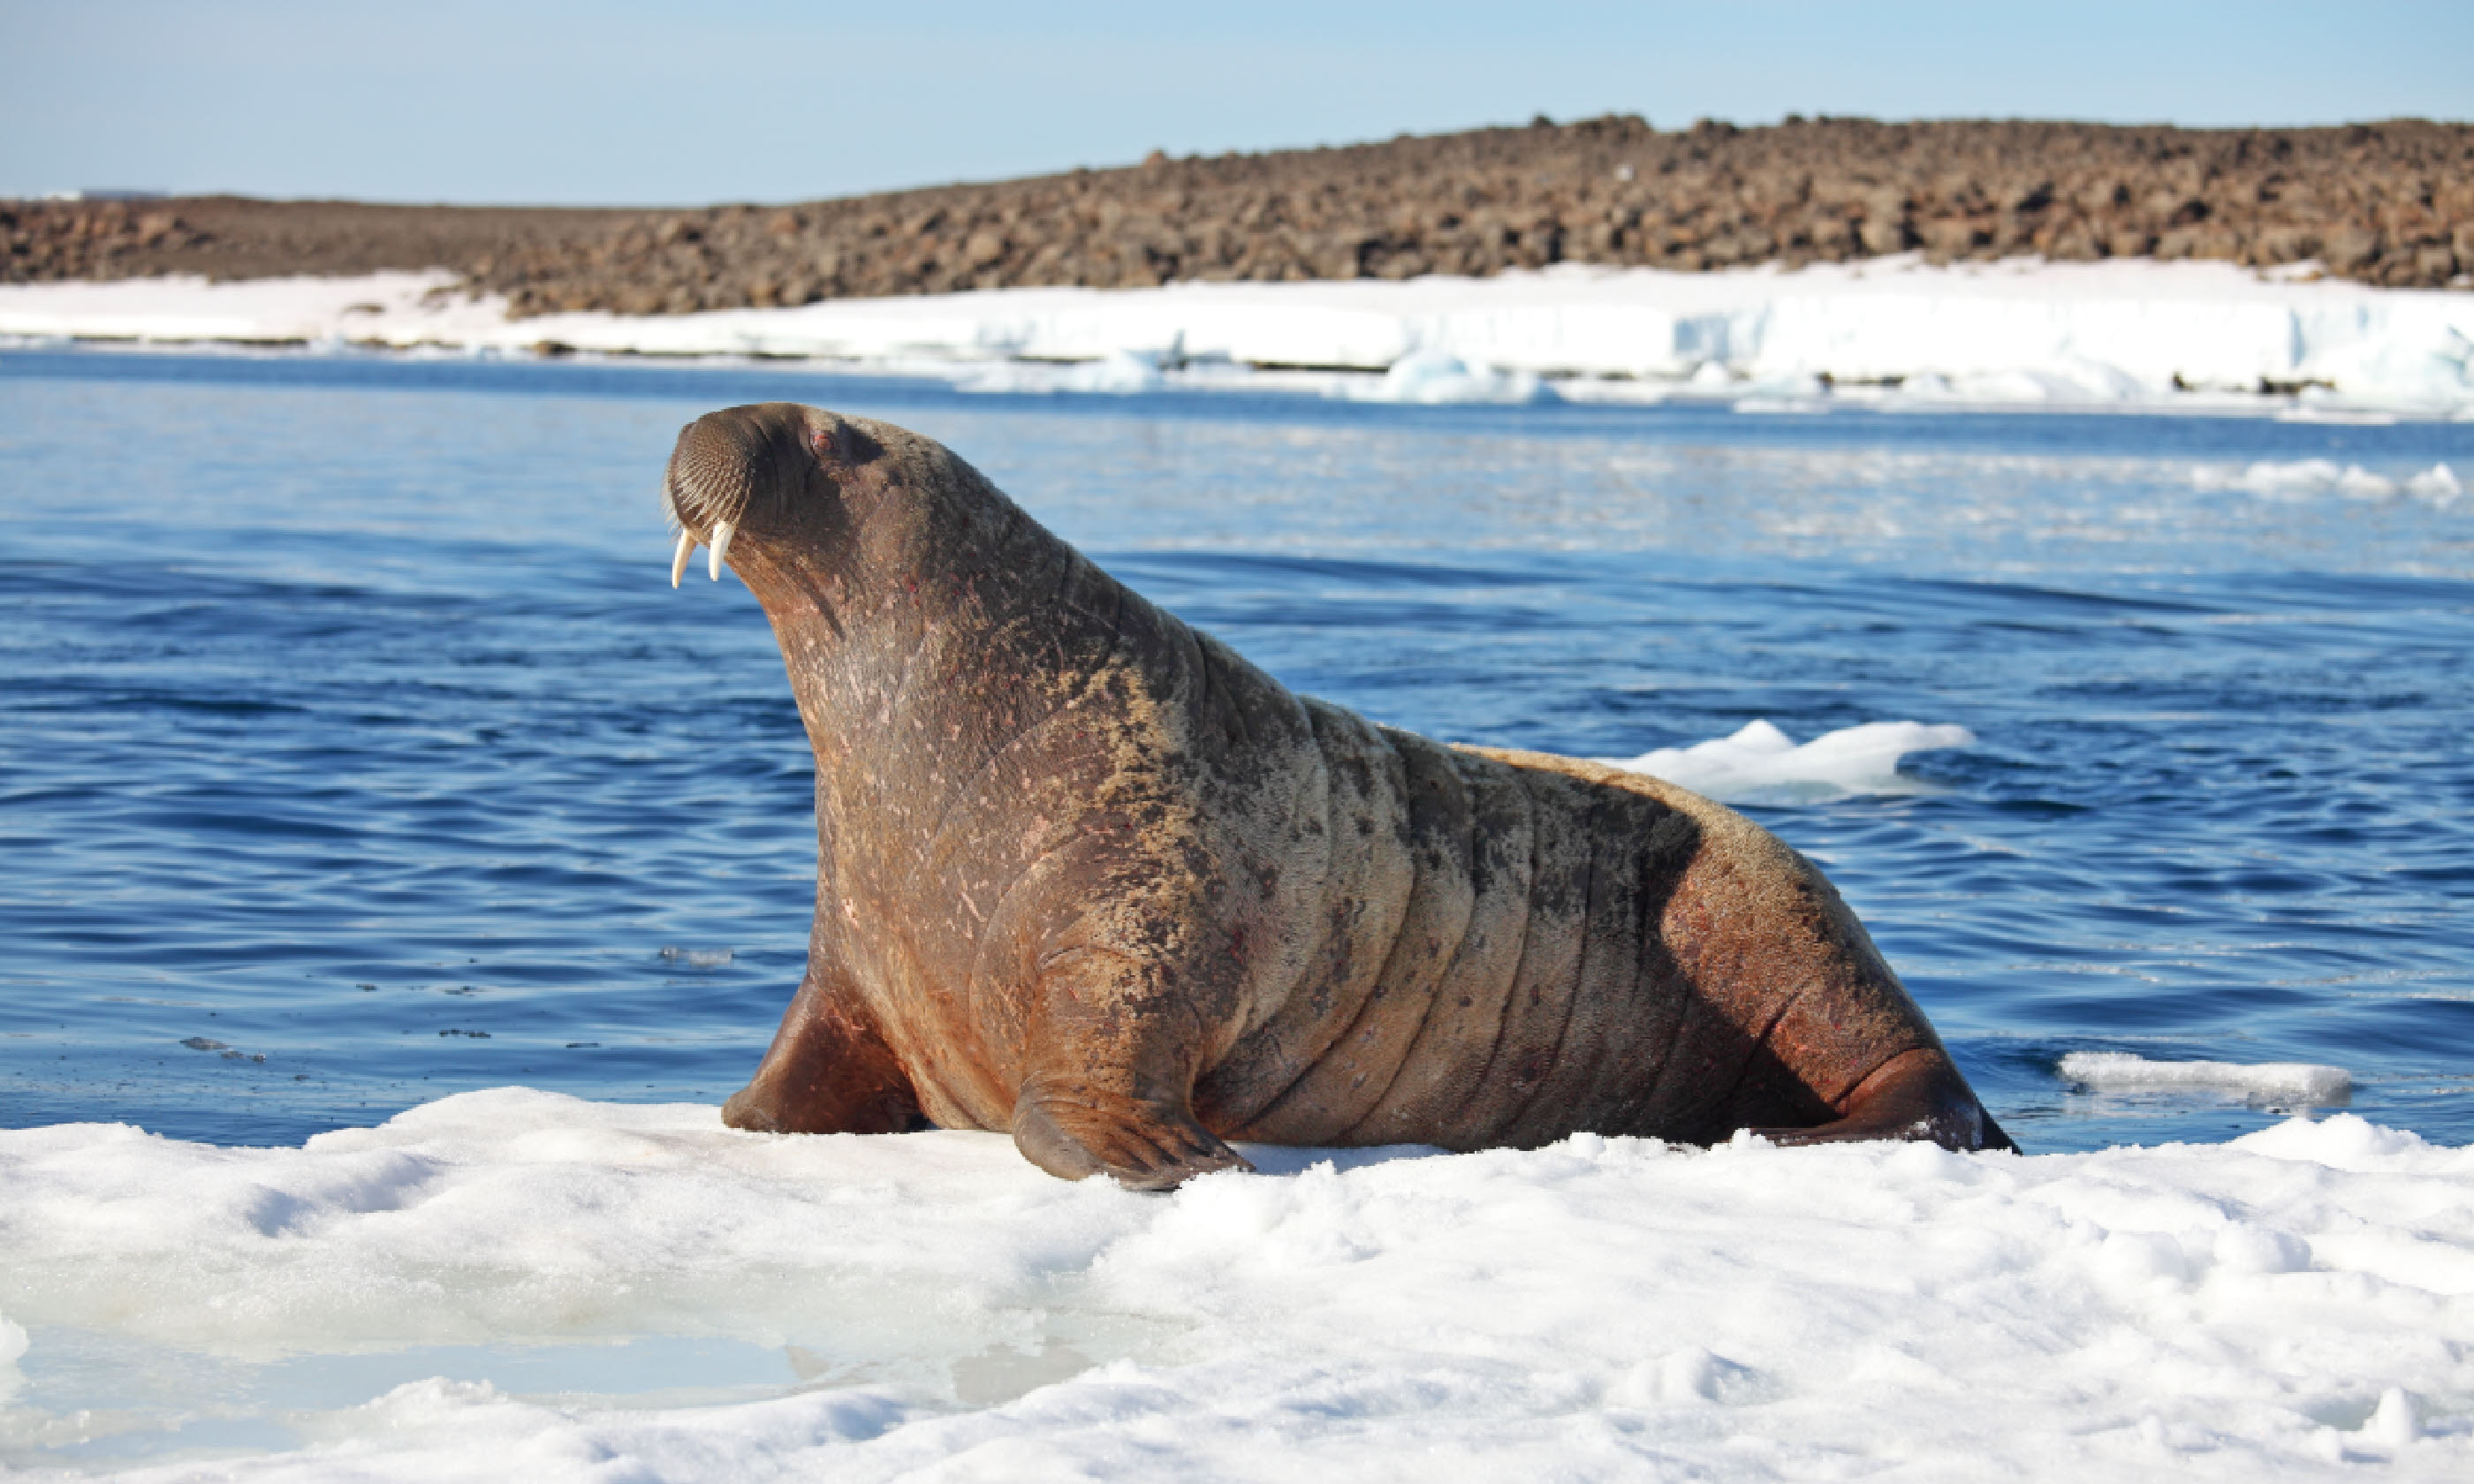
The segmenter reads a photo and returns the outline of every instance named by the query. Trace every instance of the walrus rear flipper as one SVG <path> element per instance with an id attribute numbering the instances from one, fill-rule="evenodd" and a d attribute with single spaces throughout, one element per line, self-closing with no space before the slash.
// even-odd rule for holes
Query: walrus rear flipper
<path id="1" fill-rule="evenodd" d="M 1019 1150 L 1032 1163 L 1055 1176 L 1077 1180 L 1104 1173 L 1130 1189 L 1166 1190 L 1196 1175 L 1222 1169 L 1252 1169 L 1253 1165 L 1186 1113 L 1108 1100 L 1083 1101 L 1079 1090 L 1023 1095 L 1017 1102 L 1010 1131 Z"/>
<path id="2" fill-rule="evenodd" d="M 1878 1140 L 1928 1140 L 1956 1151 L 2018 1151 L 2018 1147 L 1983 1109 L 1945 1051 L 1919 1047 L 1897 1056 L 1868 1076 L 1841 1100 L 1841 1116 L 1833 1121 L 1807 1128 L 1761 1128 L 1751 1131 L 1783 1146 Z"/>
<path id="3" fill-rule="evenodd" d="M 1105 950 L 1074 950 L 1055 956 L 1040 989 L 1041 1013 L 1028 1031 L 1023 1076 L 1010 1119 L 1010 1132 L 1024 1158 L 1053 1175 L 1077 1180 L 1103 1173 L 1132 1189 L 1166 1189 L 1195 1176 L 1222 1169 L 1250 1169 L 1254 1166 L 1199 1122 L 1191 1109 L 1193 1078 L 1185 1006 L 1175 997 L 1145 993 L 1151 974 L 1136 959 Z"/>

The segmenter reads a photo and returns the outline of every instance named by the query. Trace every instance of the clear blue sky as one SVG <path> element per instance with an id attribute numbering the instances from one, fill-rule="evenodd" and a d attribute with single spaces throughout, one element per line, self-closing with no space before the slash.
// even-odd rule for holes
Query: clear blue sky
<path id="1" fill-rule="evenodd" d="M 1178 154 L 1281 148 L 1623 110 L 1673 129 L 1704 115 L 1755 124 L 1793 111 L 1900 117 L 2000 116 L 2217 124 L 2321 123 L 2408 115 L 2474 119 L 2474 2 L 2102 0 L 2036 5 L 1758 0 L 1561 5 L 1245 0 L 1230 5 L 710 0 L 694 5 L 554 0 L 0 0 L 0 196 L 73 188 L 139 188 L 415 201 L 658 203 L 785 200 L 1132 161 L 1155 147 Z"/>

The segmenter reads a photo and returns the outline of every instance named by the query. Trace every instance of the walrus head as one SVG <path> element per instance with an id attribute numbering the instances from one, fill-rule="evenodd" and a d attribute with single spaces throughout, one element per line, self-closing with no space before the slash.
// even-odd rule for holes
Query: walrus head
<path id="1" fill-rule="evenodd" d="M 794 403 L 766 403 L 725 409 L 705 415 L 682 429 L 667 467 L 664 488 L 664 509 L 678 533 L 670 570 L 676 587 L 696 544 L 709 546 L 709 578 L 717 581 L 733 540 L 742 533 L 780 537 L 798 533 L 815 536 L 846 522 L 849 487 L 884 450 L 875 426 Z"/>

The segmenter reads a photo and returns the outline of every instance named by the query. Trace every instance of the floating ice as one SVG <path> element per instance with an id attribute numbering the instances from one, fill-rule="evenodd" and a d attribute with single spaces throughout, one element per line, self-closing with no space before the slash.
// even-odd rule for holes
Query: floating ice
<path id="1" fill-rule="evenodd" d="M 1660 749 L 1630 759 L 1600 759 L 1609 765 L 1656 777 L 1727 803 L 1817 802 L 1864 794 L 1909 794 L 1928 791 L 1931 785 L 1899 773 L 1900 760 L 1908 753 L 1971 746 L 1977 738 L 1966 727 L 1898 722 L 1869 723 L 1831 731 L 1800 746 L 1769 721 L 1758 719 L 1728 737 L 1679 749 Z"/>
<path id="2" fill-rule="evenodd" d="M 2383 474 L 2355 464 L 2341 465 L 2325 458 L 2294 461 L 2257 461 L 2245 466 L 2203 465 L 2193 471 L 2194 484 L 2201 490 L 2238 490 L 2273 501 L 2297 501 L 2333 497 L 2383 502 L 2404 494 L 2445 510 L 2465 494 L 2463 484 L 2451 466 L 2442 462 L 2412 473 Z"/>
<path id="3" fill-rule="evenodd" d="M 2133 1054 L 2079 1052 L 2063 1056 L 2058 1068 L 2063 1078 L 2097 1091 L 2199 1089 L 2239 1094 L 2253 1102 L 2340 1106 L 2349 1100 L 2352 1084 L 2348 1071 L 2337 1066 L 2296 1063 L 2238 1064 L 2210 1061 L 2152 1061 Z"/>
<path id="4" fill-rule="evenodd" d="M 1351 381 L 1337 384 L 1336 390 L 1357 400 L 1419 404 L 1524 404 L 1557 399 L 1540 377 L 1526 371 L 1508 371 L 1483 365 L 1473 365 L 1446 352 L 1422 350 L 1403 356 L 1373 383 Z"/>
<path id="5" fill-rule="evenodd" d="M 2404 483 L 2409 492 L 2442 506 L 2450 504 L 2464 493 L 2464 487 L 2449 464 L 2435 464 L 2431 468 L 2411 476 Z"/>
<path id="6" fill-rule="evenodd" d="M 735 950 L 730 948 L 711 949 L 685 948 L 677 945 L 665 945 L 658 955 L 666 961 L 696 969 L 708 969 L 725 967 L 734 962 Z"/>
<path id="7" fill-rule="evenodd" d="M 1003 363 L 968 371 L 956 378 L 959 391 L 988 394 L 1072 392 L 1127 395 L 1159 391 L 1167 383 L 1154 356 L 1118 349 L 1089 362 L 1049 365 Z"/>
<path id="8" fill-rule="evenodd" d="M 2295 461 L 2258 461 L 2238 468 L 2227 466 L 2203 466 L 2194 471 L 2194 485 L 2204 490 L 2238 490 L 2271 498 L 2303 498 L 2337 492 L 2366 498 L 2381 498 L 2396 492 L 2396 482 L 2354 465 L 2341 466 L 2325 458 Z"/>
<path id="9" fill-rule="evenodd" d="M 1697 274 L 1564 266 L 1478 279 L 1435 276 L 1400 282 L 1181 283 L 1142 290 L 1024 288 L 655 317 L 564 314 L 509 322 L 501 299 L 462 298 L 447 272 L 210 283 L 192 278 L 0 285 L 0 341 L 71 337 L 415 347 L 520 351 L 544 344 L 591 352 L 809 358 L 882 371 L 943 375 L 975 390 L 1140 393 L 1166 387 L 1284 387 L 1402 401 L 1714 399 L 1778 410 L 1783 396 L 1894 406 L 2281 408 L 2312 416 L 2474 416 L 2474 295 L 2260 275 L 2223 263 L 2013 261 L 1935 268 L 1908 255 L 1861 263 Z M 1383 373 L 1311 377 L 1245 369 L 1303 367 Z M 2270 402 L 2262 387 L 2303 389 Z"/>
<path id="10" fill-rule="evenodd" d="M 1214 1175 L 1156 1197 L 1043 1176 L 995 1134 L 773 1137 L 725 1130 L 712 1107 L 604 1105 L 510 1088 L 454 1097 L 294 1149 L 219 1149 L 97 1124 L 0 1131 L 0 1273 L 32 1344 L 0 1408 L 0 1467 L 121 1466 L 189 1455 L 151 1477 L 545 1480 L 962 1477 L 1395 1477 L 1443 1458 L 1464 1478 L 1915 1476 L 2135 1477 L 2187 1462 L 2224 1478 L 2313 1477 L 2332 1461 L 2396 1461 L 2416 1478 L 2474 1475 L 2474 1420 L 2460 1360 L 2474 1335 L 2474 1154 L 2343 1115 L 2284 1123 L 2230 1143 L 2036 1157 L 1954 1155 L 1925 1144 L 1780 1149 L 1752 1138 L 1706 1151 L 1583 1135 L 1537 1151 L 1254 1151 L 1272 1173 Z"/>

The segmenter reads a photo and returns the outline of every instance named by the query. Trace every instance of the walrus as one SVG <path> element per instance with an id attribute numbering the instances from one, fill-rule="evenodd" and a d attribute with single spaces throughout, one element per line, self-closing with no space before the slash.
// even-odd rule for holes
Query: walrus
<path id="1" fill-rule="evenodd" d="M 938 443 L 890 424 L 789 403 L 716 410 L 683 428 L 666 472 L 675 586 L 698 544 L 742 578 L 770 619 L 814 756 L 817 895 L 806 973 L 760 1066 L 722 1115 L 744 1131 L 883 1133 L 934 1126 L 1006 1131 L 1040 1169 L 1159 1189 L 1210 1170 L 1250 1167 L 1231 1145 L 1535 1147 L 1582 1131 L 1710 1144 L 1746 1128 L 1783 1144 L 1904 1137 L 1964 1150 L 2013 1148 L 1837 892 L 1806 858 L 1734 811 L 1662 780 L 1563 756 L 1435 742 L 1288 690 L 1260 668 L 1113 580 Z"/>

